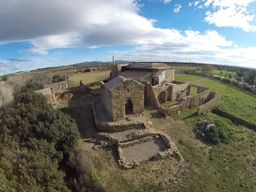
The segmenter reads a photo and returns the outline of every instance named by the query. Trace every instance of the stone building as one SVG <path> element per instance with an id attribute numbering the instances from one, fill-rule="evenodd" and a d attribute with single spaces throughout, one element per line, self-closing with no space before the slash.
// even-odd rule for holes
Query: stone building
<path id="1" fill-rule="evenodd" d="M 125 78 L 121 76 L 119 76 L 106 83 L 102 82 L 101 83 L 101 102 L 107 112 L 110 116 L 113 122 L 114 121 L 120 120 L 130 115 L 135 116 L 139 116 L 143 114 L 144 110 L 144 85 L 132 79 Z"/>
<path id="2" fill-rule="evenodd" d="M 154 86 L 157 85 L 161 85 L 165 83 L 166 82 L 170 82 L 174 81 L 174 68 L 170 67 L 170 66 L 163 63 L 132 63 L 128 64 L 123 64 L 115 65 L 112 69 L 112 78 L 114 78 L 118 76 L 122 76 L 127 78 L 131 78 L 139 82 L 143 83 L 147 82 Z"/>
<path id="3" fill-rule="evenodd" d="M 63 91 L 64 90 L 68 89 L 68 85 L 67 81 L 60 81 L 62 82 L 52 83 L 54 84 L 45 85 L 45 88 L 40 90 L 35 91 L 35 92 L 40 93 L 41 93 L 46 97 L 47 101 L 54 101 L 56 96 L 57 96 L 56 94 Z"/>
<path id="4" fill-rule="evenodd" d="M 67 81 L 60 81 L 62 82 L 52 83 L 54 84 L 45 85 L 45 88 L 50 88 L 51 91 L 57 91 L 61 90 L 66 89 L 68 88 L 68 84 Z"/>

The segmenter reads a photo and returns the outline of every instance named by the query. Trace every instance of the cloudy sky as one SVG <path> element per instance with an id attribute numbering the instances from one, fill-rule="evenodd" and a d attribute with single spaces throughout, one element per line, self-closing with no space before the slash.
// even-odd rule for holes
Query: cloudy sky
<path id="1" fill-rule="evenodd" d="M 171 61 L 198 62 L 256 67 L 256 0 L 200 0 L 196 1 L 190 0 L 71 0 L 0 0 L 0 75 L 20 71 L 52 66 L 65 65 L 87 61 L 111 61 L 112 55 L 118 60 L 143 61 Z"/>

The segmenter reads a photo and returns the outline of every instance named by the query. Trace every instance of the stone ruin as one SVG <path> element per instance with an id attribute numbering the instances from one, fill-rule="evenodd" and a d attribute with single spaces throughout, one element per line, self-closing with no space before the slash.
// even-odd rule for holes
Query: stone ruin
<path id="1" fill-rule="evenodd" d="M 190 96 L 191 85 L 188 83 L 174 81 L 174 69 L 167 65 L 160 63 L 132 63 L 125 65 L 116 65 L 112 68 L 111 75 L 111 80 L 105 83 L 101 81 L 101 101 L 97 102 L 93 104 L 93 113 L 96 126 L 99 131 L 94 148 L 110 146 L 115 146 L 119 155 L 118 162 L 121 168 L 133 168 L 138 165 L 140 161 L 149 160 L 155 160 L 167 157 L 174 157 L 179 161 L 183 160 L 175 145 L 168 136 L 163 133 L 155 131 L 151 123 L 144 114 L 144 101 L 148 102 L 160 112 L 166 116 L 180 113 L 183 109 L 200 106 L 198 113 L 203 113 L 210 110 L 220 102 L 220 96 L 215 99 L 215 93 L 208 88 L 197 86 L 197 95 Z M 162 107 L 159 103 L 164 103 L 168 101 L 179 101 L 179 104 L 166 108 Z"/>
<path id="2" fill-rule="evenodd" d="M 152 123 L 150 122 L 144 122 L 144 128 L 141 127 L 136 129 L 136 126 L 134 126 L 134 129 L 129 129 L 125 131 L 113 132 L 101 132 L 97 133 L 94 148 L 95 149 L 102 147 L 115 146 L 118 153 L 118 163 L 121 168 L 127 169 L 134 168 L 139 165 L 140 161 L 151 160 L 155 160 L 162 159 L 167 157 L 171 157 L 176 158 L 180 162 L 184 160 L 181 155 L 177 149 L 175 145 L 168 136 L 163 133 L 155 131 L 152 126 L 147 125 Z"/>
<path id="3" fill-rule="evenodd" d="M 95 149 L 100 147 L 115 146 L 118 153 L 118 163 L 121 168 L 133 168 L 139 165 L 139 162 L 147 160 L 155 160 L 167 157 L 175 157 L 179 161 L 183 160 L 175 145 L 168 136 L 162 133 L 155 131 L 151 123 L 144 114 L 144 85 L 141 84 L 131 79 L 127 79 L 122 77 L 114 78 L 114 81 L 101 85 L 102 87 L 101 101 L 93 104 L 93 113 L 96 127 L 101 132 L 97 133 L 94 148 Z M 130 105 L 126 103 L 130 101 Z"/>

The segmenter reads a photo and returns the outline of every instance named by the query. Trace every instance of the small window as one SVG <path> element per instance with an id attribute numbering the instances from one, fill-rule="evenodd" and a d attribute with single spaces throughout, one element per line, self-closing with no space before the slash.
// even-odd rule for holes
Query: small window
<path id="1" fill-rule="evenodd" d="M 130 89 L 128 87 L 127 89 L 127 93 L 130 93 Z"/>

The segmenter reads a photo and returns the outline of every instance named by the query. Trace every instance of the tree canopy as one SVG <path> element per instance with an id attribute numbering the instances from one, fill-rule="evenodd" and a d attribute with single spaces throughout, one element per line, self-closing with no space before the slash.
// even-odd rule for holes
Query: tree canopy
<path id="1" fill-rule="evenodd" d="M 76 143 L 79 137 L 78 129 L 74 119 L 49 105 L 43 95 L 33 91 L 41 86 L 38 84 L 33 84 L 29 83 L 24 87 L 21 90 L 16 99 L 16 104 L 14 107 L 5 109 L 0 112 L 0 148 L 1 146 L 0 157 L 1 166 L 0 169 L 0 191 L 69 191 L 64 179 L 65 179 L 65 174 L 60 168 L 60 164 L 65 160 L 63 155 L 68 154 L 68 149 Z"/>

